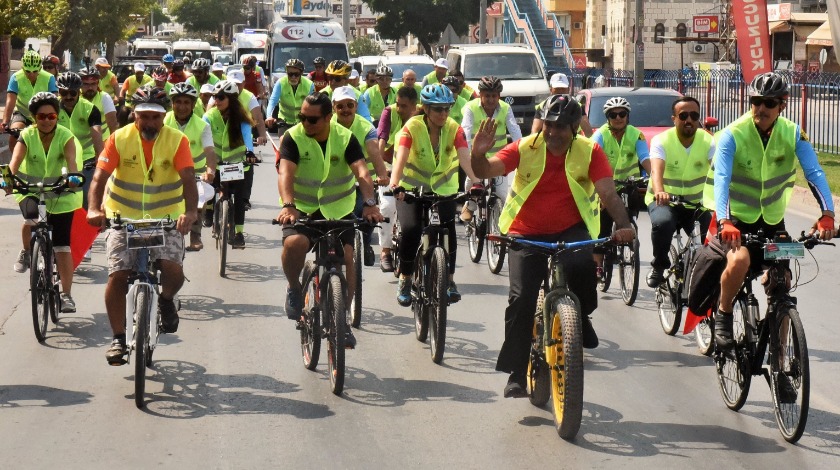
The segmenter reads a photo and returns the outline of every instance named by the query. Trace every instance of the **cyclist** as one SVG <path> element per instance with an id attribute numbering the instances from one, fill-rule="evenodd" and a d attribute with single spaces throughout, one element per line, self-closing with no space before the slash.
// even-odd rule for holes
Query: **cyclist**
<path id="1" fill-rule="evenodd" d="M 14 149 L 9 167 L 11 172 L 30 184 L 38 182 L 53 183 L 60 177 L 64 167 L 70 173 L 78 172 L 80 149 L 70 130 L 58 124 L 59 100 L 53 93 L 38 92 L 30 100 L 28 108 L 35 121 L 35 126 L 29 126 L 21 132 L 19 140 Z M 82 192 L 75 192 L 71 194 L 48 195 L 46 203 L 47 221 L 52 226 L 52 238 L 57 267 L 61 281 L 61 313 L 72 313 L 77 310 L 71 295 L 74 267 L 70 247 L 70 236 L 74 211 L 82 206 Z M 34 196 L 17 194 L 15 198 L 19 205 L 25 221 L 21 231 L 23 247 L 14 266 L 14 270 L 19 273 L 26 272 L 30 265 L 32 228 L 39 221 L 38 198 Z M 70 182 L 71 187 L 76 185 Z"/>
<path id="2" fill-rule="evenodd" d="M 185 65 L 184 60 L 180 59 L 176 59 L 172 64 L 171 70 L 166 79 L 167 83 L 172 85 L 185 82 L 188 79 L 189 75 L 185 70 Z"/>
<path id="3" fill-rule="evenodd" d="M 462 125 L 468 142 L 472 141 L 475 124 L 490 118 L 496 121 L 496 145 L 487 152 L 488 157 L 491 157 L 507 143 L 507 135 L 510 134 L 512 141 L 522 139 L 522 134 L 511 107 L 505 102 L 500 100 L 500 95 L 503 90 L 503 85 L 500 79 L 494 76 L 483 76 L 478 83 L 479 98 L 471 100 L 463 109 Z M 504 175 L 494 180 L 498 191 L 504 202 L 508 189 L 508 184 Z M 483 190 L 484 186 L 481 181 L 469 176 L 469 171 L 464 183 L 465 192 L 469 188 Z M 469 203 L 465 203 L 461 213 L 461 220 L 468 221 L 472 219 L 472 211 Z"/>
<path id="4" fill-rule="evenodd" d="M 326 64 L 326 60 L 322 57 L 316 57 L 313 61 L 314 70 L 308 74 L 309 80 L 313 82 L 316 91 L 320 91 L 329 85 L 329 81 L 325 72 Z"/>
<path id="5" fill-rule="evenodd" d="M 422 86 L 417 82 L 416 72 L 411 69 L 407 69 L 403 71 L 402 77 L 402 81 L 395 87 L 398 90 L 403 87 L 409 87 L 414 88 L 419 98 L 422 90 Z"/>
<path id="6" fill-rule="evenodd" d="M 823 171 L 807 135 L 798 125 L 781 116 L 786 107 L 789 94 L 788 85 L 780 74 L 771 72 L 756 76 L 749 85 L 750 110 L 723 130 L 718 137 L 714 161 L 714 200 L 705 202 L 716 209 L 720 239 L 727 247 L 727 265 L 721 277 L 720 303 L 715 318 L 715 342 L 720 349 L 729 349 L 734 345 L 732 312 L 733 300 L 753 260 L 757 264 L 763 260 L 763 254 L 741 247 L 741 234 L 754 234 L 759 230 L 772 237 L 778 231 L 785 230 L 784 214 L 793 191 L 796 160 L 800 164 L 821 210 L 821 215 L 811 230 L 822 239 L 829 239 L 837 235 L 833 200 Z"/>
<path id="7" fill-rule="evenodd" d="M 244 87 L 245 78 L 244 74 L 241 70 L 233 69 L 228 75 L 228 81 L 235 83 L 239 91 L 238 98 L 244 109 L 249 112 L 252 123 L 256 128 L 256 141 L 257 145 L 264 145 L 267 141 L 267 137 L 265 125 L 265 120 L 263 116 L 262 109 L 256 96 Z"/>
<path id="8" fill-rule="evenodd" d="M 450 112 L 450 117 L 458 123 L 461 124 L 463 116 L 463 109 L 468 102 L 465 98 L 459 95 L 460 85 L 458 79 L 451 75 L 449 75 L 440 82 L 444 85 L 448 87 L 455 97 L 455 102 Z"/>
<path id="9" fill-rule="evenodd" d="M 115 101 L 117 97 L 117 91 L 119 86 L 117 77 L 111 70 L 111 66 L 106 58 L 100 56 L 94 63 L 95 70 L 98 72 L 99 78 L 99 89 L 110 96 Z"/>
<path id="10" fill-rule="evenodd" d="M 608 121 L 593 133 L 592 140 L 601 146 L 606 154 L 614 174 L 615 180 L 622 180 L 632 177 L 641 177 L 639 165 L 650 175 L 649 149 L 643 133 L 635 127 L 629 124 L 631 108 L 630 104 L 624 97 L 612 97 L 605 102 L 603 110 Z M 601 238 L 611 234 L 613 222 L 612 213 L 601 211 L 601 231 L 597 237 Z M 605 252 L 603 248 L 595 248 L 596 276 L 600 279 L 604 278 L 603 260 Z M 634 198 L 629 201 L 629 210 L 633 212 L 637 211 L 641 201 L 636 201 L 634 192 Z"/>
<path id="11" fill-rule="evenodd" d="M 674 232 L 681 227 L 689 236 L 694 227 L 696 209 L 680 205 L 670 206 L 670 195 L 679 195 L 686 201 L 698 204 L 702 202 L 703 191 L 712 158 L 715 150 L 714 139 L 709 133 L 700 130 L 700 103 L 693 97 L 685 96 L 675 100 L 672 106 L 672 118 L 674 127 L 656 136 L 651 140 L 650 153 L 651 174 L 645 199 L 652 225 L 651 238 L 653 249 L 653 257 L 646 281 L 649 287 L 656 289 L 664 279 L 663 272 L 670 267 L 669 250 Z M 701 238 L 705 238 L 712 212 L 703 211 L 699 215 Z"/>
<path id="12" fill-rule="evenodd" d="M 161 88 L 168 94 L 174 84 L 168 81 L 167 80 L 171 73 L 167 73 L 166 69 L 160 65 L 152 71 L 152 76 L 153 82 L 151 85 L 152 87 Z"/>
<path id="13" fill-rule="evenodd" d="M 43 92 L 58 93 L 55 81 L 55 77 L 42 69 L 42 62 L 38 53 L 33 50 L 27 50 L 21 59 L 22 69 L 13 74 L 10 78 L 7 90 L 7 94 L 2 124 L 0 122 L 0 129 L 4 131 L 8 129 L 21 129 L 33 123 L 32 115 L 28 107 L 30 100 L 36 93 Z M 9 150 L 13 150 L 17 139 L 10 134 L 9 139 Z"/>
<path id="14" fill-rule="evenodd" d="M 444 58 L 440 58 L 435 62 L 434 66 L 434 70 L 430 72 L 425 76 L 423 78 L 421 85 L 421 87 L 425 87 L 427 85 L 440 83 L 440 82 L 447 74 L 449 67 L 448 61 Z"/>
<path id="15" fill-rule="evenodd" d="M 404 87 L 397 90 L 396 103 L 385 108 L 380 118 L 377 133 L 379 151 L 388 168 L 393 160 L 393 149 L 399 132 L 408 120 L 420 112 L 417 105 L 418 95 L 413 87 Z M 381 250 L 380 259 L 380 267 L 383 272 L 393 272 L 394 268 L 392 251 L 393 245 L 392 232 L 396 214 L 396 203 L 393 196 L 385 195 L 386 189 L 383 185 L 379 190 L 381 213 L 390 221 L 380 223 L 379 237 Z"/>
<path id="16" fill-rule="evenodd" d="M 183 284 L 184 236 L 197 218 L 197 192 L 188 138 L 178 130 L 164 126 L 163 121 L 170 102 L 165 92 L 159 88 L 142 87 L 132 96 L 136 121 L 113 133 L 99 158 L 89 196 L 87 221 L 90 225 L 102 227 L 106 217 L 114 217 L 116 213 L 129 219 L 160 218 L 169 217 L 177 221 L 177 230 L 167 234 L 164 247 L 154 249 L 161 274 L 161 291 L 158 302 L 162 333 L 176 333 L 180 319 L 173 299 Z M 136 253 L 128 249 L 125 231 L 115 231 L 107 236 L 107 247 L 109 276 L 105 294 L 106 309 L 114 338 L 105 356 L 109 365 L 124 365 L 127 351 L 125 334 L 126 322 L 126 299 L 129 275 L 133 269 Z M 102 200 L 107 187 L 109 197 Z M 138 161 L 130 156 L 138 156 Z"/>
<path id="17" fill-rule="evenodd" d="M 200 91 L 203 85 L 207 84 L 211 85 L 215 85 L 220 79 L 214 75 L 210 74 L 210 63 L 208 59 L 202 58 L 198 58 L 193 61 L 191 69 L 192 74 L 186 81 L 186 83 L 190 84 L 195 90 Z M 196 100 L 195 105 L 195 112 L 200 118 L 206 110 L 204 100 Z"/>
<path id="18" fill-rule="evenodd" d="M 488 159 L 486 155 L 496 144 L 495 132 L 496 120 L 487 119 L 481 123 L 471 151 L 471 164 L 477 175 L 485 179 L 518 171 L 500 218 L 500 230 L 513 236 L 552 242 L 570 242 L 595 238 L 599 230 L 599 196 L 607 210 L 613 215 L 619 228 L 613 235 L 618 242 L 627 243 L 633 241 L 635 235 L 622 202 L 616 193 L 611 169 L 603 150 L 591 140 L 576 134 L 582 116 L 580 104 L 568 95 L 552 95 L 543 108 L 544 130 L 504 146 L 495 156 Z M 505 313 L 505 338 L 495 369 L 511 374 L 503 393 L 505 397 L 526 397 L 526 374 L 538 294 L 547 272 L 547 259 L 545 255 L 523 250 L 514 250 L 509 253 L 510 281 L 509 304 Z M 598 307 L 593 258 L 588 249 L 566 254 L 562 259 L 570 290 L 580 299 L 583 348 L 596 348 L 599 342 L 589 316 Z"/>
<path id="19" fill-rule="evenodd" d="M 393 163 L 390 185 L 392 192 L 397 188 L 408 189 L 423 188 L 441 196 L 449 196 L 458 193 L 457 173 L 459 166 L 472 175 L 469 163 L 469 147 L 463 129 L 447 116 L 455 98 L 449 89 L 442 84 L 424 86 L 421 96 L 423 114 L 410 118 L 400 132 Z M 421 204 L 404 201 L 404 194 L 397 193 L 397 215 L 401 226 L 403 243 L 399 246 L 400 267 L 397 300 L 402 307 L 410 306 L 412 301 L 411 290 L 415 256 L 421 240 Z M 458 302 L 461 296 L 453 279 L 457 252 L 457 236 L 449 236 L 448 259 L 450 280 L 447 295 L 450 303 Z M 455 234 L 456 201 L 446 201 L 438 204 L 441 222 L 450 234 Z"/>
<path id="20" fill-rule="evenodd" d="M 352 217 L 356 199 L 354 179 L 358 182 L 365 204 L 361 215 L 369 221 L 377 222 L 383 219 L 375 204 L 371 204 L 374 190 L 360 143 L 348 129 L 331 121 L 332 104 L 326 94 L 315 92 L 304 100 L 299 118 L 300 122 L 286 132 L 281 144 L 280 159 L 277 165 L 281 209 L 276 219 L 283 224 L 283 247 L 281 261 L 288 284 L 284 311 L 289 319 L 299 320 L 302 312 L 303 298 L 300 277 L 307 253 L 312 247 L 311 232 L 292 226 L 304 213 L 313 219 L 340 219 Z M 356 284 L 353 252 L 354 234 L 351 229 L 340 234 L 348 284 L 347 303 L 349 307 Z M 355 346 L 356 340 L 348 326 L 346 344 L 351 348 Z M 325 155 L 331 160 L 331 165 L 324 165 Z"/>
<path id="21" fill-rule="evenodd" d="M 245 89 L 246 89 L 256 96 L 258 100 L 265 99 L 265 94 L 264 83 L 265 75 L 263 70 L 257 63 L 257 58 L 252 55 L 244 55 L 241 60 L 242 68 L 245 79 L 243 83 Z"/>
<path id="22" fill-rule="evenodd" d="M 59 58 L 53 55 L 48 55 L 43 58 L 42 63 L 42 68 L 49 73 L 56 77 L 59 75 L 61 62 Z"/>
<path id="23" fill-rule="evenodd" d="M 562 73 L 554 73 L 549 80 L 550 94 L 570 94 L 570 83 L 568 77 Z M 542 129 L 541 110 L 545 101 L 538 103 L 535 107 L 535 114 L 531 132 L 535 133 Z M 579 133 L 585 136 L 592 136 L 593 130 L 585 112 L 583 112 Z"/>
<path id="24" fill-rule="evenodd" d="M 174 85 L 168 93 L 172 104 L 172 110 L 167 113 L 163 121 L 165 125 L 183 132 L 189 140 L 190 150 L 194 166 L 194 173 L 200 176 L 202 181 L 211 184 L 215 178 L 216 166 L 216 157 L 213 137 L 210 126 L 200 117 L 193 112 L 198 100 L 198 93 L 193 86 L 186 82 Z M 186 249 L 188 251 L 200 251 L 203 247 L 201 236 L 201 213 L 198 219 L 192 224 L 190 232 L 190 242 Z"/>
<path id="25" fill-rule="evenodd" d="M 131 99 L 138 89 L 143 86 L 150 85 L 153 80 L 151 76 L 145 74 L 145 65 L 141 62 L 136 62 L 133 67 L 134 74 L 128 77 L 123 83 L 120 93 L 120 104 L 124 105 L 130 109 L 133 105 Z"/>
<path id="26" fill-rule="evenodd" d="M 171 54 L 166 54 L 162 57 L 161 61 L 161 65 L 166 68 L 167 72 L 167 74 L 173 71 L 175 59 L 173 55 Z"/>
<path id="27" fill-rule="evenodd" d="M 226 80 L 227 78 L 225 72 L 224 74 L 225 69 L 224 65 L 218 62 L 214 62 L 211 66 L 211 75 L 215 76 L 219 80 Z"/>
<path id="28" fill-rule="evenodd" d="M 282 136 L 286 130 L 297 123 L 297 115 L 300 111 L 303 101 L 307 95 L 311 94 L 314 90 L 313 82 L 303 75 L 305 65 L 300 59 L 292 58 L 285 63 L 286 75 L 277 80 L 268 103 L 266 125 L 270 127 L 277 123 L 278 129 L 278 136 Z"/>
<path id="29" fill-rule="evenodd" d="M 354 69 L 351 71 L 349 83 L 354 89 L 358 90 L 363 93 L 365 90 L 360 89 L 360 76 L 357 70 Z"/>
<path id="30" fill-rule="evenodd" d="M 369 69 L 365 74 L 365 82 L 360 84 L 359 91 L 364 92 L 369 88 L 377 84 L 376 69 Z"/>
<path id="31" fill-rule="evenodd" d="M 225 165 L 243 163 L 246 171 L 245 179 L 228 182 L 228 189 L 234 197 L 233 209 L 235 233 L 232 243 L 234 248 L 245 249 L 244 229 L 246 205 L 253 177 L 253 172 L 250 164 L 256 161 L 253 151 L 252 129 L 253 120 L 239 98 L 242 91 L 233 80 L 222 80 L 215 85 L 214 104 L 204 115 L 204 119 L 210 126 L 216 155 L 219 163 Z M 208 217 L 212 221 L 212 210 L 205 211 L 205 222 Z M 249 169 L 251 175 L 249 180 Z"/>
<path id="32" fill-rule="evenodd" d="M 352 68 L 348 63 L 342 60 L 336 60 L 329 63 L 325 71 L 329 84 L 326 88 L 319 90 L 331 97 L 332 91 L 336 88 L 349 85 L 349 78 Z M 356 110 L 357 114 L 371 121 L 370 112 L 366 103 L 363 101 L 357 101 L 358 105 Z M 354 89 L 356 95 L 358 100 L 362 92 Z"/>
<path id="33" fill-rule="evenodd" d="M 393 104 L 396 102 L 396 90 L 390 86 L 393 76 L 393 72 L 391 68 L 385 65 L 380 65 L 376 70 L 377 86 L 369 87 L 359 99 L 368 107 L 374 126 L 378 126 L 378 121 L 384 108 Z"/>
<path id="34" fill-rule="evenodd" d="M 207 83 L 202 85 L 199 91 L 200 100 L 202 109 L 207 109 L 211 98 L 215 90 L 215 86 L 211 84 Z M 203 116 L 203 112 L 199 115 Z M 198 103 L 195 105 L 198 107 Z"/>
<path id="35" fill-rule="evenodd" d="M 470 85 L 466 84 L 465 79 L 463 73 L 459 70 L 453 70 L 449 72 L 449 75 L 454 77 L 458 79 L 459 85 L 459 90 L 458 95 L 464 98 L 468 102 L 478 97 L 478 93 Z"/>
<path id="36" fill-rule="evenodd" d="M 99 74 L 94 68 L 82 68 L 78 72 L 82 82 L 82 96 L 96 106 L 104 120 L 101 127 L 102 137 L 103 142 L 109 137 L 112 130 L 116 130 L 118 126 L 116 108 L 109 94 L 99 89 L 100 83 L 99 78 Z"/>

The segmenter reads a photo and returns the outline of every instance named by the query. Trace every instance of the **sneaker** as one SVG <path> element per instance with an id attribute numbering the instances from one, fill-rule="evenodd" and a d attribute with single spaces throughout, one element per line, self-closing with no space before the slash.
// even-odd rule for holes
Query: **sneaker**
<path id="1" fill-rule="evenodd" d="M 76 313 L 76 307 L 74 301 L 70 295 L 66 293 L 60 293 L 60 313 Z"/>
<path id="2" fill-rule="evenodd" d="M 188 251 L 194 252 L 199 251 L 203 249 L 203 245 L 200 234 L 191 232 L 190 235 L 190 245 L 185 248 L 187 252 Z"/>
<path id="3" fill-rule="evenodd" d="M 238 249 L 245 249 L 245 245 L 244 234 L 240 232 L 235 234 L 234 239 L 233 237 L 232 247 Z"/>
<path id="4" fill-rule="evenodd" d="M 303 298 L 300 290 L 293 290 L 290 286 L 287 290 L 285 305 L 285 312 L 288 319 L 293 320 L 299 320 L 302 314 Z"/>
<path id="5" fill-rule="evenodd" d="M 465 203 L 463 207 L 460 215 L 460 219 L 465 222 L 468 222 L 472 220 L 473 216 L 473 211 L 469 208 L 467 203 Z"/>
<path id="6" fill-rule="evenodd" d="M 109 365 L 118 366 L 126 364 L 125 356 L 129 353 L 124 339 L 114 338 L 109 349 L 106 351 L 106 359 Z"/>
<path id="7" fill-rule="evenodd" d="M 449 286 L 447 292 L 448 299 L 450 304 L 454 304 L 461 300 L 461 296 L 454 281 L 450 281 Z"/>
<path id="8" fill-rule="evenodd" d="M 524 398 L 528 396 L 526 384 L 526 379 L 525 374 L 511 373 L 503 393 L 504 398 Z"/>
<path id="9" fill-rule="evenodd" d="M 355 349 L 357 342 L 355 337 L 349 324 L 346 326 L 345 343 L 345 349 Z"/>
<path id="10" fill-rule="evenodd" d="M 393 257 L 391 252 L 385 253 L 383 252 L 380 257 L 380 266 L 382 272 L 394 272 Z"/>
<path id="11" fill-rule="evenodd" d="M 373 249 L 371 245 L 365 245 L 364 248 L 363 259 L 364 265 L 369 267 L 375 265 L 375 255 Z"/>
<path id="12" fill-rule="evenodd" d="M 733 317 L 732 313 L 726 314 L 719 310 L 715 315 L 714 319 L 715 331 L 715 345 L 722 351 L 726 351 L 731 349 L 736 345 L 733 336 Z"/>
<path id="13" fill-rule="evenodd" d="M 658 288 L 661 283 L 665 280 L 663 274 L 663 270 L 655 268 L 651 268 L 646 277 L 646 282 L 649 287 L 654 289 Z"/>
<path id="14" fill-rule="evenodd" d="M 599 344 L 599 340 L 597 335 L 592 324 L 591 319 L 587 316 L 582 316 L 582 344 L 583 348 L 590 349 L 597 348 Z"/>
<path id="15" fill-rule="evenodd" d="M 203 226 L 208 228 L 213 226 L 214 211 L 212 210 L 205 210 L 204 215 Z"/>
<path id="16" fill-rule="evenodd" d="M 27 271 L 31 263 L 31 259 L 30 252 L 25 250 L 20 250 L 18 258 L 13 267 L 14 271 L 19 273 L 23 273 Z"/>
<path id="17" fill-rule="evenodd" d="M 410 278 L 405 277 L 400 277 L 398 284 L 398 291 L 397 300 L 400 306 L 407 307 L 411 305 L 412 301 L 412 297 L 411 293 L 412 283 Z"/>
<path id="18" fill-rule="evenodd" d="M 795 403 L 798 394 L 796 389 L 793 385 L 790 378 L 783 372 L 777 374 L 778 390 L 780 402 L 788 404 Z"/>
<path id="19" fill-rule="evenodd" d="M 161 296 L 158 299 L 158 312 L 161 318 L 161 333 L 173 333 L 177 332 L 179 324 L 179 318 L 175 304 L 172 299 L 166 299 Z"/>
<path id="20" fill-rule="evenodd" d="M 606 276 L 604 268 L 601 266 L 596 266 L 596 281 L 599 283 L 604 283 L 606 280 Z"/>

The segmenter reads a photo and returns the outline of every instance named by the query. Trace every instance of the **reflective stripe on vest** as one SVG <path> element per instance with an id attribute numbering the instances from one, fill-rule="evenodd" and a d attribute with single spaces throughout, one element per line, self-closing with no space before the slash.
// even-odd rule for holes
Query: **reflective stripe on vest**
<path id="1" fill-rule="evenodd" d="M 295 172 L 294 181 L 295 203 L 298 209 L 310 215 L 319 209 L 326 219 L 340 219 L 351 213 L 355 206 L 355 176 L 343 156 L 353 134 L 341 125 L 330 125 L 330 132 L 326 145 L 326 158 L 319 143 L 314 139 L 307 136 L 302 125 L 298 123 L 287 132 L 297 145 L 300 158 Z"/>
<path id="2" fill-rule="evenodd" d="M 33 120 L 30 111 L 29 113 L 28 105 L 32 97 L 39 92 L 48 92 L 50 79 L 52 75 L 44 70 L 40 70 L 37 77 L 34 86 L 26 76 L 24 70 L 20 70 L 14 74 L 17 80 L 18 90 L 16 100 L 15 109 L 28 120 Z"/>
<path id="3" fill-rule="evenodd" d="M 68 141 L 74 140 L 76 149 L 76 160 L 77 168 L 81 170 L 81 148 L 70 130 L 61 125 L 57 125 L 48 153 L 44 149 L 36 126 L 29 126 L 21 132 L 20 139 L 26 146 L 26 153 L 16 174 L 20 178 L 30 184 L 41 182 L 48 184 L 55 183 L 62 174 L 62 169 L 67 167 L 64 149 Z M 53 214 L 60 214 L 74 211 L 82 206 L 83 195 L 82 190 L 71 192 L 65 192 L 58 194 L 51 192 L 45 193 L 46 207 L 47 212 Z M 28 196 L 16 194 L 15 199 L 18 203 Z"/>
<path id="4" fill-rule="evenodd" d="M 82 147 L 83 156 L 82 160 L 85 161 L 96 157 L 93 145 L 91 129 L 88 123 L 89 117 L 94 107 L 93 104 L 80 96 L 77 102 L 73 109 L 72 115 L 68 115 L 64 108 L 60 107 L 58 120 L 58 124 L 70 129 L 73 134 L 79 141 Z"/>
<path id="5" fill-rule="evenodd" d="M 209 125 L 205 121 L 192 113 L 187 124 L 182 131 L 181 127 L 174 115 L 174 111 L 169 111 L 164 118 L 164 124 L 172 128 L 183 132 L 188 138 L 195 171 L 197 173 L 204 170 L 206 166 L 206 158 L 202 144 L 202 134 L 206 125 Z"/>
<path id="6" fill-rule="evenodd" d="M 495 114 L 496 130 L 494 146 L 486 153 L 486 157 L 490 158 L 505 146 L 507 142 L 507 133 L 506 120 L 510 106 L 503 101 L 499 101 L 499 108 Z M 489 117 L 485 112 L 481 105 L 480 98 L 476 98 L 467 103 L 466 107 L 472 111 L 474 124 L 479 124 Z"/>
<path id="7" fill-rule="evenodd" d="M 701 129 L 695 133 L 690 152 L 686 156 L 686 150 L 679 138 L 676 128 L 672 128 L 660 134 L 659 138 L 666 157 L 662 181 L 665 192 L 674 195 L 679 195 L 692 203 L 701 203 L 708 172 L 710 167 L 708 157 L 713 140 L 711 135 Z M 645 204 L 650 204 L 654 201 L 653 182 L 649 180 L 647 192 L 645 196 Z"/>
<path id="8" fill-rule="evenodd" d="M 297 116 L 300 112 L 304 100 L 312 88 L 312 83 L 307 77 L 301 77 L 298 86 L 293 88 L 286 75 L 280 79 L 281 92 L 279 102 L 279 117 L 288 124 L 292 125 L 298 122 Z"/>
<path id="9" fill-rule="evenodd" d="M 231 147 L 228 125 L 224 120 L 218 108 L 213 107 L 204 116 L 209 120 L 215 151 L 221 163 L 228 164 L 243 162 L 245 158 L 246 147 L 244 143 L 244 139 L 250 139 L 252 136 L 243 136 L 243 143 L 236 147 Z"/>
<path id="10" fill-rule="evenodd" d="M 434 154 L 427 126 L 422 115 L 412 117 L 406 122 L 403 132 L 409 134 L 412 139 L 412 144 L 400 183 L 402 187 L 409 189 L 420 187 L 431 190 L 435 193 L 442 196 L 448 196 L 456 193 L 458 189 L 458 181 L 457 177 L 459 165 L 457 150 L 454 145 L 456 134 L 460 126 L 452 119 L 448 117 L 441 131 L 439 139 L 439 157 Z"/>
<path id="11" fill-rule="evenodd" d="M 626 127 L 624 134 L 620 143 L 616 141 L 609 129 L 608 124 L 604 124 L 599 130 L 604 142 L 604 149 L 616 180 L 621 180 L 626 179 L 632 176 L 636 177 L 640 176 L 638 156 L 636 152 L 636 143 L 641 135 L 641 132 L 636 128 L 630 125 Z"/>

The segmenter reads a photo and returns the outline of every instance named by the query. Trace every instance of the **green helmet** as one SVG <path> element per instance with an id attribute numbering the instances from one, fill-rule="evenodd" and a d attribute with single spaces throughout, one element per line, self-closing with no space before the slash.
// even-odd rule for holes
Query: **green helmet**
<path id="1" fill-rule="evenodd" d="M 41 70 L 42 66 L 42 60 L 40 56 L 36 51 L 32 50 L 27 50 L 24 54 L 21 60 L 23 69 L 30 72 L 35 71 Z"/>

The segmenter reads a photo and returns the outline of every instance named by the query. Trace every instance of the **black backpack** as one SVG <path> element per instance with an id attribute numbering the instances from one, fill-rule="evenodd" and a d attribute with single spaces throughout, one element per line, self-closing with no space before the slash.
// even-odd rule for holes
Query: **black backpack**
<path id="1" fill-rule="evenodd" d="M 688 289 L 688 311 L 698 316 L 705 317 L 708 313 L 718 302 L 720 290 L 720 279 L 726 265 L 726 250 L 717 237 L 710 236 L 707 243 L 697 251 L 691 265 Z"/>

